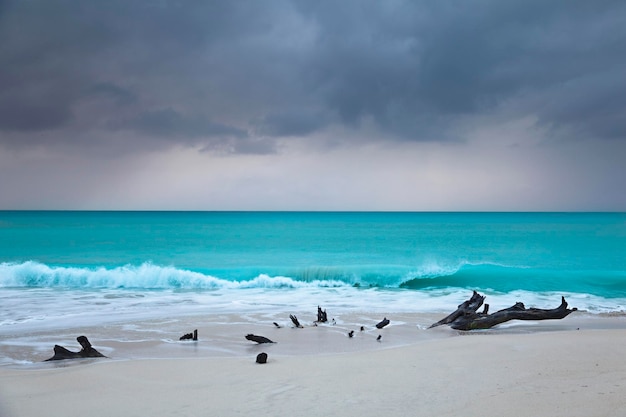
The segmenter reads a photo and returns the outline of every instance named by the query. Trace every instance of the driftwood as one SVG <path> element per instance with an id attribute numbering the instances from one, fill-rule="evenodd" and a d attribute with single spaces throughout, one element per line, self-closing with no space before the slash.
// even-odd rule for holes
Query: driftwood
<path id="1" fill-rule="evenodd" d="M 386 317 L 374 327 L 378 328 L 376 329 L 381 329 L 388 325 L 390 322 Z"/>
<path id="2" fill-rule="evenodd" d="M 295 327 L 299 328 L 303 328 L 303 327 L 299 322 L 296 316 L 294 315 L 290 315 L 290 318 Z"/>
<path id="3" fill-rule="evenodd" d="M 86 336 L 80 336 L 76 338 L 78 342 L 82 347 L 81 351 L 77 352 L 73 352 L 61 346 L 57 345 L 54 346 L 54 356 L 46 360 L 47 361 L 84 358 L 107 357 L 96 350 L 92 346 Z"/>
<path id="4" fill-rule="evenodd" d="M 458 306 L 457 310 L 438 322 L 431 325 L 430 328 L 445 324 L 450 324 L 463 315 L 467 312 L 476 311 L 483 304 L 485 297 L 474 291 L 472 297 L 464 302 Z M 488 310 L 488 306 L 487 304 L 486 310 Z M 488 311 L 484 311 L 485 314 Z"/>
<path id="5" fill-rule="evenodd" d="M 244 337 L 248 340 L 253 341 L 260 344 L 267 343 L 276 343 L 265 337 L 252 334 L 249 334 Z"/>
<path id="6" fill-rule="evenodd" d="M 194 333 L 189 333 L 184 335 L 179 338 L 179 340 L 190 340 L 197 341 L 198 339 L 198 333 L 197 329 L 192 332 Z"/>
<path id="7" fill-rule="evenodd" d="M 324 323 L 328 321 L 326 311 L 321 309 L 319 305 L 318 307 L 317 316 L 317 322 L 319 322 Z"/>
<path id="8" fill-rule="evenodd" d="M 430 328 L 446 324 L 457 330 L 468 330 L 487 329 L 511 320 L 537 320 L 562 319 L 578 309 L 576 308 L 569 309 L 564 297 L 562 297 L 561 303 L 557 308 L 551 309 L 526 308 L 523 303 L 519 302 L 513 306 L 488 315 L 489 305 L 485 304 L 482 312 L 478 313 L 477 311 L 483 304 L 485 297 L 474 291 L 472 297 L 458 306 L 457 310 L 438 322 L 431 325 Z"/>

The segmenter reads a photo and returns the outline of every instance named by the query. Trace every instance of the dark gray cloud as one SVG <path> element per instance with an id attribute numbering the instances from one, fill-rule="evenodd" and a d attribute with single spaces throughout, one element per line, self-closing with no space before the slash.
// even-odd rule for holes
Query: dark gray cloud
<path id="1" fill-rule="evenodd" d="M 572 91 L 558 91 L 554 88 L 567 83 L 577 90 L 580 78 L 608 76 L 594 93 L 599 102 L 613 98 L 615 89 L 623 91 L 626 83 L 619 73 L 626 71 L 626 60 L 620 51 L 626 46 L 626 31 L 620 21 L 626 12 L 625 5 L 616 2 L 604 3 L 599 7 L 585 2 L 444 2 L 391 3 L 374 10 L 371 3 L 361 6 L 342 2 L 343 7 L 330 9 L 319 3 L 309 3 L 308 11 L 324 24 L 325 34 L 321 36 L 317 82 L 325 87 L 327 104 L 337 110 L 346 123 L 354 123 L 365 116 L 371 116 L 384 128 L 401 136 L 419 139 L 424 125 L 441 129 L 453 122 L 455 117 L 494 111 L 502 103 L 527 94 L 535 94 L 554 104 L 548 107 L 534 107 L 518 109 L 527 112 L 540 112 L 539 117 L 544 123 L 559 125 L 585 122 L 577 112 L 570 112 Z M 588 134 L 602 136 L 606 127 L 587 125 Z M 619 116 L 605 121 L 613 125 L 624 124 Z"/>
<path id="2" fill-rule="evenodd" d="M 71 113 L 66 106 L 52 107 L 42 103 L 40 104 L 34 101 L 22 100 L 16 98 L 0 103 L 0 125 L 3 129 L 8 130 L 37 131 L 61 127 L 67 124 L 71 118 Z"/>
<path id="3" fill-rule="evenodd" d="M 137 96 L 131 91 L 108 82 L 102 82 L 91 85 L 85 93 L 86 96 L 94 96 L 100 98 L 113 100 L 118 105 L 129 105 L 137 102 Z"/>
<path id="4" fill-rule="evenodd" d="M 214 123 L 200 116 L 185 117 L 178 112 L 170 108 L 144 112 L 137 118 L 122 124 L 121 129 L 126 128 L 157 137 L 165 137 L 174 138 L 179 137 L 192 139 L 201 137 L 224 136 L 232 136 L 243 138 L 247 136 L 247 132 L 227 126 Z"/>
<path id="5" fill-rule="evenodd" d="M 315 110 L 300 109 L 292 110 L 288 109 L 281 113 L 274 113 L 268 114 L 257 123 L 257 133 L 264 136 L 276 137 L 295 136 L 305 136 L 328 126 L 335 120 L 332 117 Z"/>
<path id="6" fill-rule="evenodd" d="M 385 140 L 453 140 L 458 120 L 490 114 L 513 118 L 534 115 L 541 126 L 578 138 L 625 138 L 626 98 L 626 26 L 622 25 L 626 10 L 624 2 L 548 1 L 341 1 L 257 1 L 36 0 L 3 2 L 0 23 L 0 143 L 15 147 L 35 144 L 84 146 L 86 139 L 132 132 L 135 149 L 180 145 L 236 153 L 273 153 L 276 138 L 311 135 L 335 125 L 359 131 L 367 120 Z M 124 148 L 125 140 L 107 142 Z M 33 131 L 50 133 L 32 137 Z"/>

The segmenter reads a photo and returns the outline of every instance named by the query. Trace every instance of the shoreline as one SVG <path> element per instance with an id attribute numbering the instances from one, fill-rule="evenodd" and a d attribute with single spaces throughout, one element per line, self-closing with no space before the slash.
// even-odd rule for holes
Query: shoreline
<path id="1" fill-rule="evenodd" d="M 294 328 L 286 313 L 269 315 L 265 313 L 251 314 L 222 314 L 214 316 L 188 316 L 169 319 L 115 323 L 105 326 L 79 327 L 62 330 L 45 330 L 23 334 L 0 334 L 0 342 L 4 358 L 0 363 L 0 368 L 20 368 L 37 367 L 43 361 L 53 356 L 53 346 L 58 344 L 72 351 L 81 350 L 75 338 L 84 334 L 96 349 L 109 358 L 123 360 L 180 358 L 247 357 L 253 354 L 261 347 L 268 349 L 272 354 L 286 356 L 313 356 L 317 355 L 365 352 L 420 344 L 435 339 L 442 339 L 464 335 L 500 335 L 597 329 L 626 329 L 626 315 L 600 315 L 577 311 L 562 320 L 524 321 L 514 320 L 487 330 L 460 332 L 443 325 L 429 330 L 430 325 L 445 316 L 433 313 L 394 313 L 386 316 L 391 320 L 389 325 L 380 330 L 374 327 L 384 316 L 352 312 L 329 317 L 329 323 L 314 325 L 312 315 L 301 315 L 302 330 Z M 261 335 L 277 343 L 263 346 L 244 339 L 247 334 Z M 180 336 L 191 332 L 198 328 L 198 341 L 179 341 Z M 349 331 L 354 331 L 352 339 L 348 335 Z M 274 326 L 276 321 L 282 328 Z"/>
<path id="2" fill-rule="evenodd" d="M 460 336 L 501 335 L 586 330 L 618 329 L 626 330 L 626 314 L 601 315 L 578 311 L 561 320 L 523 321 L 515 320 L 501 324 L 491 329 L 465 332 L 454 330 L 445 325 L 430 329 L 428 327 L 446 315 L 431 313 L 395 313 L 387 315 L 391 322 L 383 329 L 376 329 L 375 325 L 383 316 L 351 312 L 328 318 L 330 322 L 317 325 L 308 319 L 314 316 L 301 315 L 300 320 L 304 327 L 300 329 L 294 328 L 286 313 L 270 315 L 266 313 L 250 314 L 224 314 L 213 316 L 188 316 L 169 319 L 114 323 L 105 326 L 81 327 L 50 331 L 46 330 L 24 334 L 0 334 L 0 338 L 4 359 L 0 367 L 19 368 L 37 367 L 39 363 L 53 356 L 53 346 L 58 344 L 72 351 L 81 350 L 75 338 L 84 334 L 96 349 L 109 358 L 122 360 L 182 358 L 247 357 L 263 347 L 278 355 L 287 356 L 308 356 L 375 351 L 379 350 L 420 344 L 428 341 Z M 244 339 L 247 334 L 261 335 L 277 343 L 263 346 Z M 180 336 L 191 332 L 198 328 L 198 341 L 179 340 Z M 352 339 L 348 335 L 349 331 L 354 331 Z"/>
<path id="3" fill-rule="evenodd" d="M 76 363 L 70 360 L 50 367 L 23 369 L 0 368 L 0 415 L 15 417 L 91 415 L 95 417 L 115 415 L 138 416 L 194 415 L 353 416 L 442 416 L 473 415 L 511 417 L 520 415 L 585 416 L 619 416 L 626 410 L 626 362 L 623 357 L 626 334 L 622 319 L 609 329 L 593 328 L 498 332 L 469 332 L 460 337 L 439 337 L 408 345 L 363 351 L 298 356 L 275 352 L 260 345 L 269 355 L 268 364 L 254 364 L 254 355 L 223 357 L 87 360 Z M 290 337 L 298 338 L 301 329 L 285 329 Z"/>

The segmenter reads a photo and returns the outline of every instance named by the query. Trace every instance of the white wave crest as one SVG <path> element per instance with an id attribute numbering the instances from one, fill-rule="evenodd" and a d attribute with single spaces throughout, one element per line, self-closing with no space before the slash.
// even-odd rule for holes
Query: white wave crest
<path id="1" fill-rule="evenodd" d="M 152 289 L 190 289 L 285 288 L 322 287 L 337 287 L 349 285 L 337 280 L 316 280 L 305 282 L 282 276 L 270 276 L 266 274 L 261 274 L 249 280 L 229 280 L 170 266 L 160 266 L 147 262 L 138 266 L 128 265 L 112 268 L 99 267 L 93 268 L 50 266 L 34 261 L 29 261 L 22 263 L 0 263 L 0 288 L 21 287 L 46 288 L 129 288 Z"/>

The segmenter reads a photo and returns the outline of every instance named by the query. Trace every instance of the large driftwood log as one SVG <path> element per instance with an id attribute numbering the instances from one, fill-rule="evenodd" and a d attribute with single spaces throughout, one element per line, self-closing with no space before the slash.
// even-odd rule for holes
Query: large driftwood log
<path id="1" fill-rule="evenodd" d="M 576 308 L 569 309 L 564 297 L 562 297 L 561 305 L 553 309 L 526 308 L 523 303 L 519 302 L 513 306 L 488 315 L 489 305 L 485 304 L 483 312 L 479 313 L 477 311 L 483 304 L 485 297 L 474 291 L 472 297 L 458 306 L 457 310 L 438 322 L 431 325 L 430 328 L 445 324 L 457 330 L 468 330 L 487 329 L 511 320 L 535 320 L 562 319 L 578 309 Z"/>
<path id="2" fill-rule="evenodd" d="M 57 345 L 54 346 L 54 356 L 46 360 L 47 361 L 70 359 L 82 358 L 107 357 L 96 350 L 92 346 L 86 336 L 80 336 L 76 338 L 82 349 L 78 352 L 73 352 L 61 346 Z"/>

